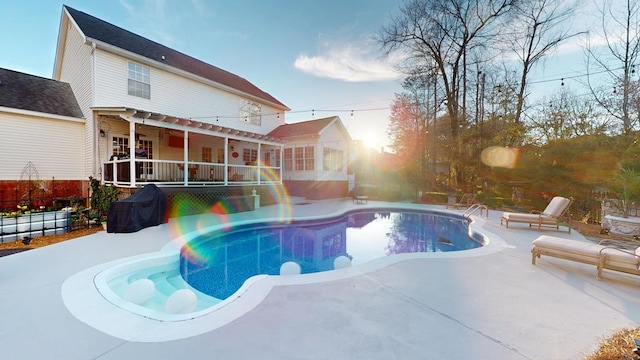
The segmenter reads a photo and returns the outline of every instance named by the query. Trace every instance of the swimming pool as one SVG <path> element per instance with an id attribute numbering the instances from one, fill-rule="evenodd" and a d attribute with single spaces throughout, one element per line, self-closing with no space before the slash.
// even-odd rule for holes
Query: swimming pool
<path id="1" fill-rule="evenodd" d="M 184 280 L 195 289 L 218 299 L 226 299 L 237 291 L 247 279 L 259 274 L 278 275 L 284 263 L 293 262 L 299 265 L 302 273 L 312 273 L 334 270 L 334 261 L 340 257 L 347 257 L 354 266 L 379 258 L 396 254 L 434 252 L 447 252 L 473 249 L 486 245 L 486 240 L 481 234 L 470 232 L 467 219 L 455 214 L 428 211 L 379 210 L 353 211 L 335 218 L 298 221 L 288 224 L 257 223 L 206 234 L 194 239 L 180 251 L 180 272 Z"/>
<path id="2" fill-rule="evenodd" d="M 260 305 L 276 287 L 300 285 L 309 286 L 360 277 L 408 261 L 424 261 L 428 259 L 447 261 L 484 256 L 501 251 L 509 246 L 503 238 L 492 230 L 491 223 L 478 216 L 464 217 L 459 213 L 444 210 L 437 206 L 406 203 L 381 203 L 376 206 L 357 206 L 350 201 L 338 202 L 333 201 L 300 205 L 291 219 L 316 226 L 314 231 L 330 234 L 328 225 L 348 216 L 347 223 L 339 225 L 350 240 L 344 246 L 354 265 L 335 271 L 324 271 L 294 276 L 274 276 L 262 274 L 248 278 L 232 296 L 222 299 L 202 293 L 184 280 L 181 272 L 184 265 L 184 245 L 196 245 L 195 240 L 218 235 L 231 226 L 227 234 L 257 228 L 257 222 L 263 225 L 289 227 L 288 222 L 282 222 L 282 206 L 263 207 L 253 212 L 220 216 L 216 215 L 180 218 L 170 226 L 142 230 L 140 241 L 149 236 L 162 236 L 170 228 L 186 231 L 164 244 L 158 251 L 142 253 L 96 265 L 74 274 L 63 283 L 61 294 L 65 305 L 72 315 L 92 327 L 117 338 L 145 342 L 171 341 L 198 335 L 225 326 Z M 370 243 L 372 238 L 385 237 L 388 232 L 375 223 L 398 224 L 398 229 L 405 229 L 393 214 L 402 212 L 424 214 L 426 218 L 415 217 L 413 221 L 421 222 L 414 234 L 435 234 L 436 229 L 449 227 L 450 223 L 461 222 L 463 226 L 455 231 L 468 234 L 477 247 L 462 251 L 450 251 L 465 249 L 448 233 L 418 239 L 410 237 L 413 226 L 408 226 L 407 234 L 391 241 L 386 240 L 386 246 L 376 248 L 378 252 L 364 248 L 359 253 L 350 244 L 359 240 L 351 232 L 360 233 L 359 241 Z M 428 249 L 433 252 L 403 252 L 403 250 Z M 362 215 L 364 210 L 374 211 L 374 222 L 369 215 Z M 438 220 L 429 220 L 430 215 L 443 216 Z"/>

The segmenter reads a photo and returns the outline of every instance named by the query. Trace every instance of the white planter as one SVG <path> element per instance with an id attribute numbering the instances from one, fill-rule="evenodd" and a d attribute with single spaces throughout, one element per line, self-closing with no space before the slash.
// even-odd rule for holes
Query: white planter
<path id="1" fill-rule="evenodd" d="M 623 236 L 628 237 L 640 237 L 640 217 L 629 217 L 627 218 L 618 216 L 610 215 L 605 215 L 603 222 L 603 228 L 608 229 L 611 234 Z"/>
<path id="2" fill-rule="evenodd" d="M 18 240 L 26 236 L 34 237 L 35 236 L 50 235 L 67 232 L 70 227 L 70 211 L 52 211 L 50 212 L 43 212 L 24 215 L 17 217 L 0 217 L 0 243 Z"/>

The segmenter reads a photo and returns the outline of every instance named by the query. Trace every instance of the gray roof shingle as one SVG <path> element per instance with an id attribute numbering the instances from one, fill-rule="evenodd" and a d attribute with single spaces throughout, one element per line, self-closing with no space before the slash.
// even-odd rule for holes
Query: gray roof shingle
<path id="1" fill-rule="evenodd" d="M 251 95 L 266 101 L 288 109 L 284 104 L 269 94 L 263 91 L 245 79 L 226 71 L 177 51 L 116 26 L 90 15 L 65 5 L 64 7 L 84 34 L 88 37 L 114 46 L 150 59 L 162 62 L 176 68 L 202 77 Z"/>
<path id="2" fill-rule="evenodd" d="M 57 115 L 80 118 L 84 117 L 70 86 L 68 83 L 53 80 L 11 70 L 0 68 L 0 107 L 4 107 L 38 112 Z"/>

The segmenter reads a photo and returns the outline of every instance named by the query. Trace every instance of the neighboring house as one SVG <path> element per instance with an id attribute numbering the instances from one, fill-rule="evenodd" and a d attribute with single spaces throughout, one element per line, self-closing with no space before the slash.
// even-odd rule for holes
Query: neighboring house
<path id="1" fill-rule="evenodd" d="M 5 202 L 28 197 L 31 190 L 33 197 L 48 196 L 56 196 L 79 195 L 84 192 L 82 188 L 87 176 L 82 165 L 85 161 L 84 138 L 85 119 L 69 84 L 66 83 L 0 68 L 0 144 L 2 144 L 0 152 L 0 208 L 4 208 Z"/>
<path id="2" fill-rule="evenodd" d="M 352 141 L 350 136 L 339 117 L 335 116 L 315 120 L 281 125 L 267 135 L 287 141 L 283 151 L 284 184 L 288 190 L 290 195 L 301 196 L 311 199 L 317 199 L 343 197 L 348 195 L 348 183 L 347 174 L 349 147 Z"/>
<path id="3" fill-rule="evenodd" d="M 300 189 L 322 188 L 324 197 L 345 196 L 346 184 L 346 152 L 351 139 L 338 117 L 285 125 L 285 112 L 291 110 L 274 97 L 258 88 L 247 80 L 67 6 L 63 6 L 53 75 L 54 79 L 70 84 L 79 106 L 85 120 L 82 131 L 76 130 L 75 135 L 82 147 L 74 159 L 83 165 L 78 177 L 95 176 L 118 186 L 133 188 L 152 182 L 162 186 L 212 186 L 280 184 L 285 178 L 293 194 L 312 195 Z M 306 130 L 297 133 L 298 127 Z"/>

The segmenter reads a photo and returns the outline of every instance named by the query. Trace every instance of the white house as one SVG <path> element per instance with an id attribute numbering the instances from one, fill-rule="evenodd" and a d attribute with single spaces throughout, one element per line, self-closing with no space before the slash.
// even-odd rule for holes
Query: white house
<path id="1" fill-rule="evenodd" d="M 84 118 L 82 135 L 83 152 L 75 161 L 81 162 L 81 172 L 85 177 L 94 176 L 121 187 L 134 188 L 152 182 L 160 186 L 251 186 L 283 184 L 295 195 L 307 194 L 300 189 L 320 186 L 326 190 L 325 197 L 345 196 L 347 187 L 346 154 L 351 138 L 338 117 L 291 124 L 285 124 L 285 115 L 289 108 L 245 79 L 67 6 L 63 6 L 53 73 L 53 79 L 70 85 Z M 305 134 L 292 130 L 305 128 L 305 123 L 312 130 Z"/>

